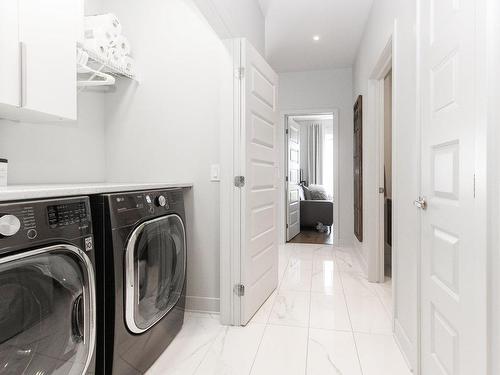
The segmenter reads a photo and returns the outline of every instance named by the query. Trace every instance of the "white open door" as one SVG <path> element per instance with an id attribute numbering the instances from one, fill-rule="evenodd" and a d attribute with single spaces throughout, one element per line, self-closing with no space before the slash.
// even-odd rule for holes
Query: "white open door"
<path id="1" fill-rule="evenodd" d="M 476 151 L 480 151 L 475 137 L 478 125 L 477 88 L 478 83 L 476 59 L 477 47 L 476 7 L 479 2 L 475 0 L 421 0 L 421 59 L 422 161 L 422 192 L 427 201 L 427 207 L 422 206 L 421 269 L 421 325 L 422 375 L 487 374 L 487 337 L 486 330 L 487 284 L 486 249 L 480 227 L 482 210 L 475 196 L 475 175 Z"/>
<path id="2" fill-rule="evenodd" d="M 240 66 L 239 70 L 240 86 L 240 173 L 246 180 L 241 188 L 240 217 L 240 273 L 241 285 L 239 289 L 240 299 L 240 324 L 245 325 L 277 287 L 278 281 L 278 160 L 279 156 L 277 151 L 278 127 L 277 93 L 278 87 L 278 76 L 263 58 L 247 40 L 240 39 Z"/>
<path id="3" fill-rule="evenodd" d="M 286 135 L 287 133 L 287 158 L 288 170 L 286 186 L 287 190 L 286 198 L 287 210 L 287 241 L 289 241 L 300 233 L 300 206 L 299 195 L 300 171 L 300 128 L 298 124 L 289 118 L 286 118 L 287 126 Z"/>

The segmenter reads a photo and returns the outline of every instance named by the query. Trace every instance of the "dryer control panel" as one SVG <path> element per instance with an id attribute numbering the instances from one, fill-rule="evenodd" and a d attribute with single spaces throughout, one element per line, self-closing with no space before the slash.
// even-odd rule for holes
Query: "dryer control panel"
<path id="1" fill-rule="evenodd" d="M 134 224 L 146 218 L 156 217 L 171 213 L 184 214 L 183 193 L 182 189 L 167 189 L 163 190 L 136 192 L 130 192 L 107 195 L 108 203 L 110 208 L 111 222 L 113 227 L 115 228 Z"/>

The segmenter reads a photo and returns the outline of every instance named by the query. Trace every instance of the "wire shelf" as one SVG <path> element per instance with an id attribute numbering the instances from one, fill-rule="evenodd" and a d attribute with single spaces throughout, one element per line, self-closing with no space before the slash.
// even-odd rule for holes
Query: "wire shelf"
<path id="1" fill-rule="evenodd" d="M 106 59 L 93 51 L 85 49 L 82 50 L 87 53 L 89 57 L 89 61 L 88 64 L 95 68 L 97 64 L 101 67 L 100 71 L 107 73 L 128 78 L 134 80 L 139 81 L 136 74 L 131 74 L 127 72 L 121 67 L 113 63 L 113 61 L 109 59 Z"/>
<path id="2" fill-rule="evenodd" d="M 77 51 L 77 60 L 79 77 L 86 77 L 86 79 L 78 79 L 78 87 L 85 88 L 85 87 L 108 86 L 113 86 L 116 82 L 115 77 L 124 77 L 139 82 L 138 78 L 136 74 L 132 74 L 122 67 L 118 65 L 110 59 L 100 55 L 92 50 L 86 49 L 82 46 L 78 44 Z"/>

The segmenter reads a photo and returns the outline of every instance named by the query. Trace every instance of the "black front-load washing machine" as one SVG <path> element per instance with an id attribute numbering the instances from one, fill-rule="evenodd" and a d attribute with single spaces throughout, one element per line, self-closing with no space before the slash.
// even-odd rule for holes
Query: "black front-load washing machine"
<path id="1" fill-rule="evenodd" d="M 96 290 L 94 276 L 94 253 L 90 207 L 88 197 L 0 203 L 0 374 L 54 374 L 81 375 L 94 373 L 96 326 Z"/>
<path id="2" fill-rule="evenodd" d="M 98 331 L 97 348 L 97 372 L 105 374 L 128 375 L 143 374 L 157 359 L 181 329 L 184 319 L 186 272 L 186 247 L 185 216 L 182 189 L 159 190 L 108 194 L 91 197 L 96 247 L 99 256 L 98 261 L 98 326 L 105 328 Z"/>

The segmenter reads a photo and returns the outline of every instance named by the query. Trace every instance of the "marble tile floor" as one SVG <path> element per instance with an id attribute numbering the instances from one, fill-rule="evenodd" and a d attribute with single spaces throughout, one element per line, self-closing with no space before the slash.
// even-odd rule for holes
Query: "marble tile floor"
<path id="1" fill-rule="evenodd" d="M 280 278 L 278 289 L 271 295 L 246 327 L 229 327 L 220 325 L 217 314 L 187 313 L 183 329 L 173 342 L 151 368 L 146 375 L 295 375 L 407 375 L 411 374 L 392 335 L 390 315 L 392 311 L 390 278 L 383 284 L 372 284 L 365 279 L 351 249 L 329 245 L 287 244 L 280 248 L 279 274 Z"/>

